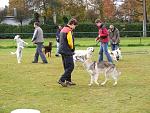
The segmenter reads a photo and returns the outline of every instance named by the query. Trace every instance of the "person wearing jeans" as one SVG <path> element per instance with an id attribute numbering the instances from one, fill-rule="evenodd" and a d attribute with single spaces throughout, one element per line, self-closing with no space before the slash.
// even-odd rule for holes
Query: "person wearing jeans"
<path id="1" fill-rule="evenodd" d="M 35 59 L 31 62 L 34 63 L 38 63 L 38 58 L 40 54 L 41 60 L 42 58 L 43 63 L 48 63 L 46 58 L 42 51 L 42 49 L 44 46 L 43 45 L 44 41 L 43 34 L 43 30 L 39 27 L 39 23 L 37 22 L 35 22 L 34 25 L 35 28 L 32 40 L 33 43 L 36 44 L 36 50 L 34 58 Z"/>
<path id="2" fill-rule="evenodd" d="M 108 52 L 108 44 L 109 40 L 108 35 L 108 31 L 100 19 L 96 19 L 95 22 L 97 26 L 99 31 L 98 32 L 99 35 L 98 36 L 96 39 L 96 41 L 99 41 L 100 43 L 100 48 L 99 57 L 98 61 L 100 62 L 103 61 L 103 54 L 104 52 L 107 58 L 109 63 L 110 62 L 113 63 L 112 59 L 109 53 Z"/>
<path id="3" fill-rule="evenodd" d="M 102 41 L 100 45 L 99 59 L 98 61 L 101 62 L 99 61 L 103 61 L 103 54 L 104 52 L 109 62 L 112 62 L 112 59 L 109 53 L 108 52 L 108 42 L 103 43 Z"/>
<path id="4" fill-rule="evenodd" d="M 110 25 L 109 29 L 110 28 L 108 31 L 109 33 L 110 43 L 112 51 L 117 50 L 119 47 L 120 39 L 120 35 L 119 30 L 115 27 L 113 26 L 115 25 Z"/>

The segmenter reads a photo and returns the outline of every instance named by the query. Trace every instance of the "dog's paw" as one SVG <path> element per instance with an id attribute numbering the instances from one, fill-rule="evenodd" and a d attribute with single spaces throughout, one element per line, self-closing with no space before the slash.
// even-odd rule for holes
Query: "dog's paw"
<path id="1" fill-rule="evenodd" d="M 114 86 L 118 85 L 117 84 L 116 81 L 113 85 Z"/>
<path id="2" fill-rule="evenodd" d="M 89 85 L 88 83 L 88 86 L 92 86 L 91 82 Z"/>
<path id="3" fill-rule="evenodd" d="M 17 54 L 14 52 L 10 52 L 10 54 L 15 55 L 13 54 Z"/>
<path id="4" fill-rule="evenodd" d="M 99 83 L 97 82 L 94 83 L 99 86 Z"/>
<path id="5" fill-rule="evenodd" d="M 102 84 L 101 82 L 101 86 L 104 86 L 105 85 L 104 81 Z"/>

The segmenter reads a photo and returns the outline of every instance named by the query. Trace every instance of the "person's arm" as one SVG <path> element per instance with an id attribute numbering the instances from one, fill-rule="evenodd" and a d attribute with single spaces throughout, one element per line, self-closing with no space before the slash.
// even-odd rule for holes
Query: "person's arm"
<path id="1" fill-rule="evenodd" d="M 70 30 L 67 35 L 67 39 L 69 47 L 72 49 L 74 48 L 73 42 L 73 38 Z"/>
<path id="2" fill-rule="evenodd" d="M 27 45 L 29 44 L 23 40 L 22 39 L 22 43 L 26 44 Z"/>
<path id="3" fill-rule="evenodd" d="M 119 43 L 120 41 L 120 33 L 118 29 L 117 28 L 116 35 L 116 43 Z"/>
<path id="4" fill-rule="evenodd" d="M 38 34 L 38 30 L 35 30 L 31 41 L 32 41 L 32 42 L 36 40 Z"/>
<path id="5" fill-rule="evenodd" d="M 60 31 L 57 31 L 56 34 L 56 41 L 59 42 L 60 36 Z"/>

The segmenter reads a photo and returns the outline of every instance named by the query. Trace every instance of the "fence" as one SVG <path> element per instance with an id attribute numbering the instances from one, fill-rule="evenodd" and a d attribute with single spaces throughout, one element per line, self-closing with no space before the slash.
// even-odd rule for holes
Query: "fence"
<path id="1" fill-rule="evenodd" d="M 0 37 L 1 39 L 6 38 L 10 38 L 10 39 L 14 37 L 16 35 L 20 35 L 24 38 L 27 38 L 32 37 L 33 33 L 0 33 Z M 142 37 L 143 35 L 143 31 L 120 31 L 120 36 L 123 37 Z M 97 37 L 98 33 L 96 32 L 74 32 L 74 36 L 78 38 L 84 38 L 88 37 L 89 38 L 93 38 Z M 44 37 L 47 38 L 48 37 L 55 38 L 56 33 L 44 33 Z M 147 31 L 147 37 L 150 37 L 150 31 Z"/>

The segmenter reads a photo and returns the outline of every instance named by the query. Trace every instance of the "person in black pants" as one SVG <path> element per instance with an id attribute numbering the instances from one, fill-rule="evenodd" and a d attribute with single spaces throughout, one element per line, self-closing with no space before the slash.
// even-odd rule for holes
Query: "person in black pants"
<path id="1" fill-rule="evenodd" d="M 72 18 L 74 19 L 70 19 L 67 25 L 64 27 L 63 28 L 60 33 L 59 51 L 58 51 L 60 55 L 61 53 L 62 59 L 64 70 L 64 72 L 60 78 L 58 82 L 58 83 L 64 87 L 70 86 L 72 85 L 76 85 L 76 84 L 72 82 L 71 78 L 71 74 L 74 69 L 74 63 L 73 61 L 74 47 L 75 49 L 74 44 L 74 38 L 72 34 L 72 30 L 75 29 L 75 28 L 77 24 L 78 23 L 76 19 Z"/>

